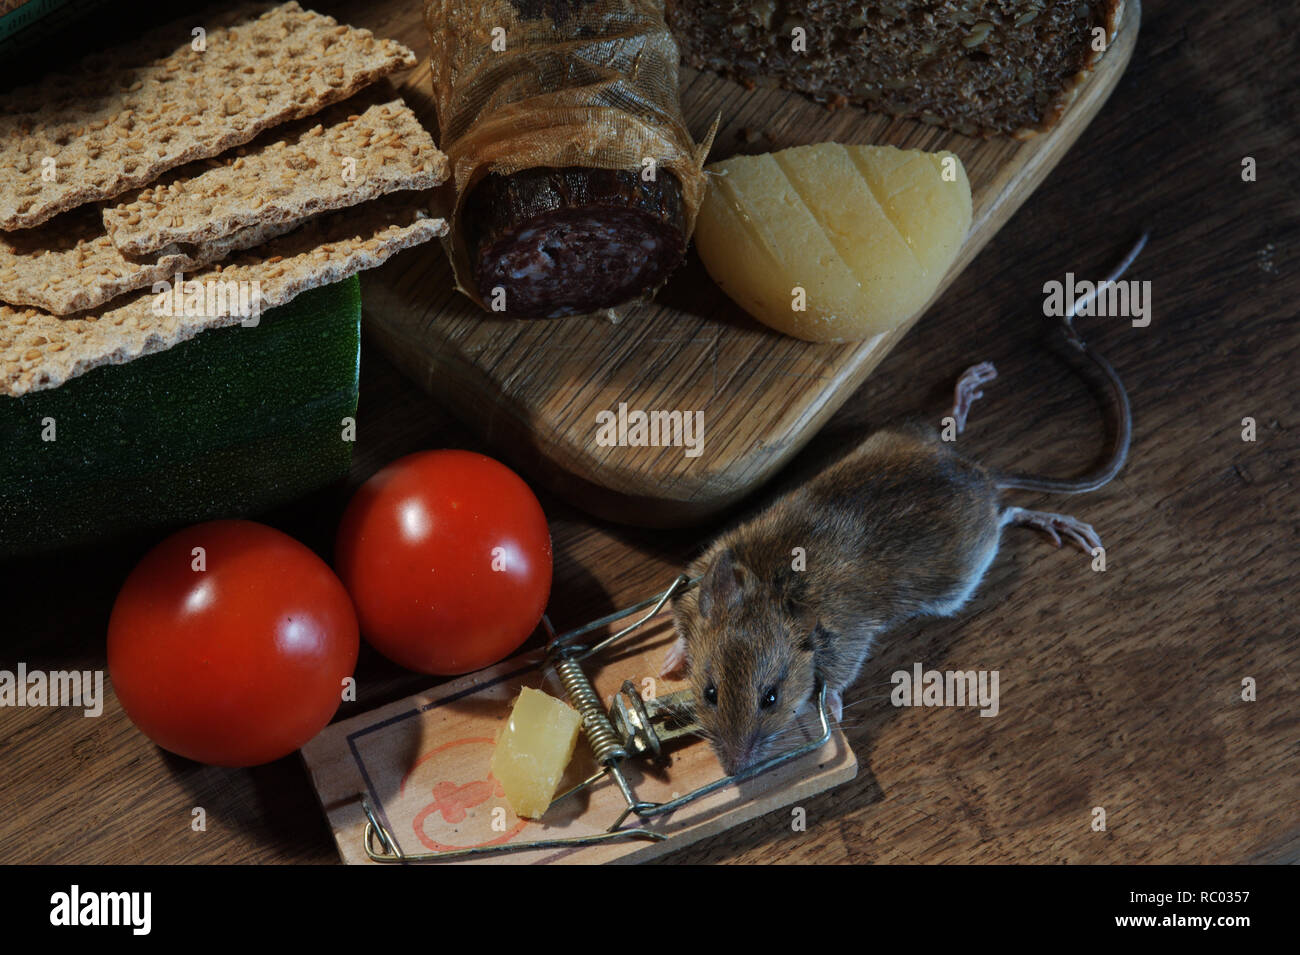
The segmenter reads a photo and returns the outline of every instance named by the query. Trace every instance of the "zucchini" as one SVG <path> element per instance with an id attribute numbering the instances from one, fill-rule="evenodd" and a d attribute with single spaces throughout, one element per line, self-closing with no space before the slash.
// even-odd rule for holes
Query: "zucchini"
<path id="1" fill-rule="evenodd" d="M 266 311 L 257 327 L 234 326 L 206 332 L 174 348 L 121 365 L 100 367 L 51 390 L 0 399 L 0 559 L 97 542 L 114 535 L 266 510 L 347 475 L 353 442 L 344 439 L 344 417 L 355 417 L 358 395 L 360 332 L 360 284 L 357 277 L 304 293 L 286 305 Z"/>

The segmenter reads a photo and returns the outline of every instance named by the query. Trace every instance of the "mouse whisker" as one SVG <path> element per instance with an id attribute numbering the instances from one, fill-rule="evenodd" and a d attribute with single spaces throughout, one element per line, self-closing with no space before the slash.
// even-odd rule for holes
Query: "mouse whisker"
<path id="1" fill-rule="evenodd" d="M 881 695 L 872 695 L 858 698 L 851 702 L 844 703 L 843 710 L 847 710 L 851 707 L 856 706 L 862 703 L 877 700 L 886 700 L 891 698 L 893 694 L 885 694 Z"/>

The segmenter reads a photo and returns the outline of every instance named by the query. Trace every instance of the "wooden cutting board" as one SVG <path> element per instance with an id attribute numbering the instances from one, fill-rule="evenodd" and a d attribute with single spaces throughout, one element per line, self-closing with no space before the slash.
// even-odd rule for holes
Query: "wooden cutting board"
<path id="1" fill-rule="evenodd" d="M 615 823 L 626 803 L 609 780 L 554 805 L 540 821 L 519 820 L 511 811 L 489 769 L 494 741 L 523 685 L 564 696 L 553 679 L 544 680 L 541 651 L 532 651 L 487 669 L 329 726 L 301 751 L 345 864 L 372 864 L 363 846 L 366 819 L 361 800 L 365 795 L 405 856 L 457 848 L 598 834 Z M 731 785 L 644 824 L 669 838 L 662 842 L 620 841 L 585 847 L 528 851 L 476 860 L 522 864 L 640 862 L 674 850 L 852 779 L 857 773 L 857 758 L 837 727 L 822 747 L 737 785 Z M 605 705 L 626 679 L 641 687 L 655 675 L 675 633 L 666 611 L 645 624 L 628 643 L 619 643 L 583 665 Z M 695 738 L 668 750 L 662 765 L 625 762 L 628 779 L 639 798 L 662 803 L 718 779 L 724 773 L 707 743 Z M 591 775 L 596 767 L 585 738 L 580 738 L 573 762 L 558 791 L 564 791 Z M 801 721 L 793 748 L 822 735 L 810 715 Z M 652 687 L 661 695 L 683 688 L 672 681 L 656 680 Z M 789 831 L 794 817 L 777 814 L 771 823 Z"/>
<path id="2" fill-rule="evenodd" d="M 741 499 L 775 474 L 848 398 L 922 313 L 890 333 L 853 345 L 808 344 L 767 329 L 750 318 L 714 285 L 693 252 L 653 302 L 626 308 L 617 323 L 588 317 L 533 321 L 493 317 L 456 292 L 442 248 L 429 245 L 397 257 L 380 271 L 363 276 L 364 313 L 370 335 L 398 366 L 488 441 L 497 453 L 536 481 L 590 513 L 624 523 L 668 528 L 696 523 Z M 710 73 L 684 71 L 683 106 L 693 134 L 701 139 L 718 113 L 723 118 L 710 158 L 826 141 L 954 151 L 964 162 L 973 191 L 973 225 L 936 298 L 1044 179 L 1098 112 L 1130 61 L 1139 29 L 1140 3 L 1129 0 L 1116 37 L 1055 130 L 1027 141 L 974 139 L 915 122 L 846 109 L 831 111 L 800 95 L 774 89 L 748 90 Z M 604 447 L 597 444 L 598 411 L 616 411 L 624 403 L 629 410 L 703 412 L 703 443 L 699 456 L 687 456 L 681 447 Z M 402 92 L 429 128 L 436 129 L 427 59 L 404 80 Z"/>

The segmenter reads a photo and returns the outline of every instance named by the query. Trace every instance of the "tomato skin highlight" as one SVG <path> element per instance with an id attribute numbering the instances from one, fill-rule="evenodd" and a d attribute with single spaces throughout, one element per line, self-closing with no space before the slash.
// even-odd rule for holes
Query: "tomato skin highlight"
<path id="1" fill-rule="evenodd" d="M 251 521 L 225 520 L 202 523 L 171 535 L 149 552 L 129 575 L 115 603 L 108 630 L 108 668 L 117 697 L 134 724 L 163 749 L 203 763 L 234 767 L 258 765 L 293 753 L 325 727 L 342 701 L 343 680 L 353 674 L 359 650 L 358 624 L 349 596 L 328 565 L 303 544 L 272 528 Z M 195 548 L 202 548 L 203 570 L 196 570 Z"/>
<path id="2" fill-rule="evenodd" d="M 508 467 L 486 456 L 464 450 L 438 450 L 407 455 L 382 470 L 359 488 L 345 512 L 336 542 L 336 567 L 355 604 L 363 637 L 390 660 L 410 669 L 436 675 L 459 675 L 499 662 L 519 647 L 535 629 L 548 602 L 552 577 L 551 539 L 545 515 L 530 487 Z"/>

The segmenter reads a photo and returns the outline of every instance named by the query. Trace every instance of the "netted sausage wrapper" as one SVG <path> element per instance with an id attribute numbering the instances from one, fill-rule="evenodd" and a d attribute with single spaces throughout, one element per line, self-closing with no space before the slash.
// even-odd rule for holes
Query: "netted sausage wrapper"
<path id="1" fill-rule="evenodd" d="M 710 140 L 695 145 L 684 121 L 679 98 L 679 50 L 666 25 L 662 0 L 426 0 L 425 15 L 431 41 L 431 69 L 442 151 L 449 157 L 455 195 L 446 242 L 459 289 L 480 304 L 504 287 L 505 311 L 527 315 L 558 315 L 591 311 L 655 291 L 681 260 L 706 189 L 703 165 Z"/>

